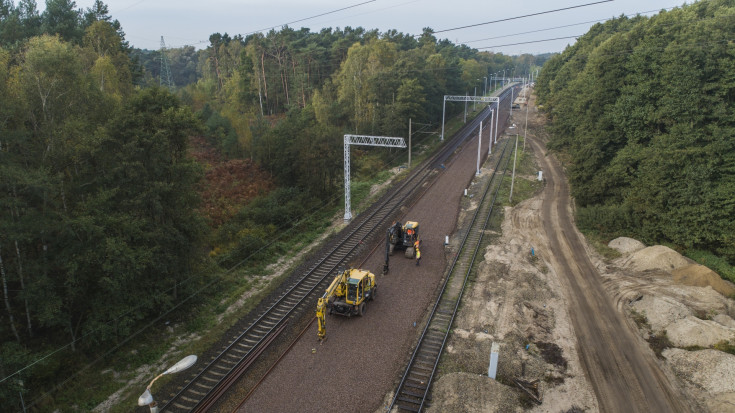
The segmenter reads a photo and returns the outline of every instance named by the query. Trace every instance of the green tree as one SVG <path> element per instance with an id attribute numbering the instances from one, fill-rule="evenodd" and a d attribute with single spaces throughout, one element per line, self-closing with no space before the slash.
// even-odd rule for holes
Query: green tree
<path id="1" fill-rule="evenodd" d="M 48 34 L 57 34 L 66 41 L 77 43 L 81 43 L 83 31 L 81 24 L 81 16 L 79 11 L 75 9 L 76 3 L 72 0 L 46 0 L 46 10 L 41 14 L 42 24 L 42 32 Z"/>

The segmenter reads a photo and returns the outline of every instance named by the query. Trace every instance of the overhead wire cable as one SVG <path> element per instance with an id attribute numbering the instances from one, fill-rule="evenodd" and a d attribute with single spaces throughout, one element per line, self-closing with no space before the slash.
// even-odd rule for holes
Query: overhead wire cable
<path id="1" fill-rule="evenodd" d="M 600 1 L 562 8 L 545 11 L 518 16 L 500 19 L 492 21 L 468 25 L 452 28 L 440 30 L 431 33 L 434 34 L 458 30 L 468 28 L 497 23 L 507 21 L 515 20 L 539 15 L 547 14 L 589 6 L 610 2 L 615 0 L 602 0 Z"/>
<path id="2" fill-rule="evenodd" d="M 245 34 L 245 36 L 256 33 L 269 30 L 276 28 L 285 26 L 291 24 L 300 22 L 335 13 L 345 10 L 353 8 L 366 4 L 371 3 L 377 0 L 369 0 L 359 3 L 355 4 L 345 7 L 327 12 L 308 17 L 293 21 L 270 27 L 253 31 Z"/>
<path id="3" fill-rule="evenodd" d="M 461 42 L 460 43 L 464 44 L 496 39 L 540 32 L 547 31 L 576 26 L 593 23 L 598 23 L 620 18 L 621 17 L 612 17 L 610 18 L 600 19 L 565 25 L 542 29 L 535 30 L 504 35 Z M 659 12 L 662 10 L 670 10 L 678 6 L 673 6 L 671 7 L 647 11 L 628 14 L 623 17 L 633 17 L 649 13 L 654 13 Z"/>
<path id="4" fill-rule="evenodd" d="M 239 35 L 245 36 L 270 30 L 296 23 L 320 17 L 336 13 L 342 11 L 361 6 L 370 3 L 377 1 L 378 0 L 369 0 L 363 2 L 344 7 L 326 12 L 292 21 L 280 24 L 265 28 L 260 29 L 245 33 Z M 182 46 L 204 44 L 209 42 L 209 40 L 201 40 L 201 41 L 189 43 Z"/>
<path id="5" fill-rule="evenodd" d="M 523 42 L 513 43 L 508 44 L 491 46 L 483 47 L 478 47 L 477 50 L 484 49 L 489 49 L 493 48 L 510 46 L 526 44 L 538 43 L 565 39 L 578 38 L 584 35 L 573 35 L 575 36 L 570 36 L 554 38 L 539 40 Z"/>

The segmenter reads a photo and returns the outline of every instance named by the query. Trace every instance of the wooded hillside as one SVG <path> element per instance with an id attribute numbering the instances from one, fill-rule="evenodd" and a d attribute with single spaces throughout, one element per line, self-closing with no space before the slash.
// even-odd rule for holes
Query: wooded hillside
<path id="1" fill-rule="evenodd" d="M 611 237 L 625 235 L 638 238 L 649 244 L 667 243 L 686 251 L 700 250 L 713 253 L 735 263 L 735 96 L 735 2 L 731 0 L 710 0 L 662 12 L 652 17 L 617 18 L 595 26 L 572 46 L 548 61 L 538 78 L 537 93 L 545 111 L 553 122 L 553 136 L 549 146 L 569 155 L 568 171 L 578 209 L 578 224 Z"/>

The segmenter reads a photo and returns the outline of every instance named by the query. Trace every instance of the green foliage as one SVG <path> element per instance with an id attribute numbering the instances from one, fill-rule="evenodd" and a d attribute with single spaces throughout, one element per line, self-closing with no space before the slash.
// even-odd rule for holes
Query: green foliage
<path id="1" fill-rule="evenodd" d="M 647 340 L 651 348 L 655 354 L 658 358 L 663 359 L 662 352 L 667 348 L 673 347 L 673 345 L 670 341 L 665 330 L 655 333 L 651 332 Z"/>
<path id="2" fill-rule="evenodd" d="M 611 239 L 626 233 L 630 234 L 629 230 L 637 228 L 638 225 L 636 217 L 632 208 L 626 205 L 592 205 L 594 206 L 581 207 L 576 210 L 576 214 L 577 224 L 582 231 L 594 231 Z"/>
<path id="3" fill-rule="evenodd" d="M 157 88 L 133 93 L 122 43 L 108 23 L 92 22 L 81 47 L 54 36 L 37 36 L 10 52 L 0 49 L 0 96 L 12 106 L 0 110 L 0 204 L 7 213 L 0 215 L 0 254 L 3 264 L 3 283 L 7 283 L 6 312 L 14 319 L 2 318 L 3 370 L 10 375 L 24 361 L 9 349 L 11 340 L 37 351 L 41 343 L 58 348 L 71 343 L 69 351 L 60 352 L 25 373 L 31 377 L 23 384 L 30 400 L 51 387 L 75 365 L 87 356 L 124 340 L 139 327 L 136 323 L 170 307 L 199 286 L 191 271 L 201 256 L 199 240 L 205 235 L 203 222 L 196 213 L 197 197 L 193 189 L 200 176 L 199 167 L 186 156 L 187 137 L 199 128 L 189 109 L 181 107 L 176 97 Z"/>
<path id="4" fill-rule="evenodd" d="M 214 257 L 223 268 L 231 268 L 247 262 L 247 267 L 253 267 L 272 259 L 277 259 L 288 252 L 289 247 L 300 242 L 302 237 L 296 234 L 309 232 L 317 228 L 321 228 L 329 210 L 317 210 L 319 202 L 297 188 L 279 188 L 264 196 L 258 197 L 242 208 L 238 214 L 218 230 L 213 239 L 214 244 L 218 246 L 213 253 Z"/>
<path id="5" fill-rule="evenodd" d="M 714 345 L 713 348 L 720 351 L 735 355 L 735 340 L 722 340 Z"/>
<path id="6" fill-rule="evenodd" d="M 550 148 L 566 152 L 571 162 L 568 169 L 574 197 L 578 205 L 578 220 L 580 227 L 597 232 L 603 236 L 633 235 L 648 243 L 671 243 L 683 249 L 698 249 L 711 251 L 731 263 L 735 261 L 733 189 L 735 185 L 735 149 L 733 140 L 735 111 L 733 50 L 729 44 L 729 35 L 735 28 L 735 7 L 730 0 L 693 3 L 652 17 L 618 18 L 593 26 L 590 31 L 562 53 L 549 59 L 538 80 L 537 94 L 553 124 Z"/>

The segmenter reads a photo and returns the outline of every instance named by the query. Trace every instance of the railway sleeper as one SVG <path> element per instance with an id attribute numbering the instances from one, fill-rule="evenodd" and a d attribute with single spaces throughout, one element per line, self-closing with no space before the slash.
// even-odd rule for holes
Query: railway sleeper
<path id="1" fill-rule="evenodd" d="M 199 378 L 201 379 L 208 382 L 212 383 L 213 385 L 218 383 L 221 379 L 221 377 L 217 378 L 213 378 L 206 375 L 204 375 Z M 208 387 L 204 385 L 199 381 L 193 382 L 193 386 L 197 386 L 208 389 L 210 387 Z M 190 389 L 192 388 L 191 386 Z"/>
<path id="2" fill-rule="evenodd" d="M 173 405 L 175 407 L 178 409 L 187 411 L 191 411 L 193 409 L 194 405 L 185 405 L 178 402 L 174 402 Z"/>
<path id="3" fill-rule="evenodd" d="M 421 384 L 421 382 L 415 382 L 419 384 L 415 384 L 412 380 L 411 382 L 407 381 L 403 383 L 405 388 L 406 387 L 414 389 L 420 391 L 426 391 L 427 387 L 425 384 Z"/>
<path id="4" fill-rule="evenodd" d="M 414 365 L 410 367 L 413 369 L 426 370 L 430 371 L 434 370 L 434 363 L 428 363 L 424 361 L 414 360 Z M 427 365 L 430 367 L 423 367 Z"/>
<path id="5" fill-rule="evenodd" d="M 227 375 L 232 370 L 229 368 L 221 364 L 217 364 L 217 365 L 212 366 L 209 371 L 209 373 L 214 374 L 215 374 L 221 377 Z"/>
<path id="6" fill-rule="evenodd" d="M 441 345 L 436 343 L 427 342 L 423 342 L 420 346 L 420 352 L 423 351 L 429 351 L 438 352 L 439 349 L 441 349 Z"/>
<path id="7" fill-rule="evenodd" d="M 424 397 L 424 394 L 411 391 L 404 388 L 401 392 L 402 395 L 406 395 L 418 398 L 420 399 Z"/>
<path id="8" fill-rule="evenodd" d="M 406 403 L 410 403 L 410 405 L 404 405 L 398 404 L 399 409 L 406 410 L 414 412 L 419 412 L 419 408 L 414 406 L 420 406 L 420 404 L 422 403 L 413 401 L 399 397 L 396 401 L 401 401 Z"/>

